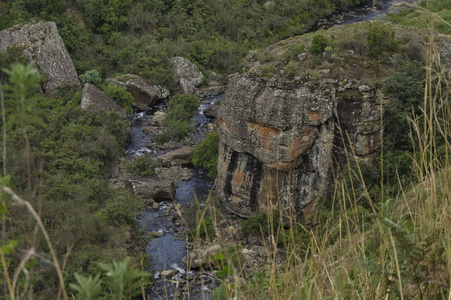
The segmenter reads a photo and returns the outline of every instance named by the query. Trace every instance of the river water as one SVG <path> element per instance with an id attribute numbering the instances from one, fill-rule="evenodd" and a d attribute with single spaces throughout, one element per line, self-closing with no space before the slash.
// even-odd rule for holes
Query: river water
<path id="1" fill-rule="evenodd" d="M 158 210 L 150 209 L 142 214 L 141 226 L 150 232 L 160 233 L 161 237 L 155 237 L 149 242 L 146 251 L 151 260 L 151 266 L 155 279 L 154 287 L 150 294 L 149 299 L 163 299 L 174 298 L 177 292 L 180 296 L 176 299 L 208 299 L 209 291 L 216 286 L 216 278 L 207 272 L 187 272 L 182 262 L 182 258 L 186 255 L 186 243 L 182 236 L 185 229 L 175 216 L 174 204 L 185 208 L 193 204 L 193 198 L 201 199 L 207 196 L 213 184 L 202 170 L 194 170 L 192 178 L 187 181 L 180 181 L 176 190 L 174 202 L 161 202 Z M 375 19 L 387 13 L 393 5 L 408 2 L 401 0 L 384 0 L 375 2 L 368 2 L 352 8 L 345 12 L 338 12 L 328 17 L 321 19 L 309 32 L 326 29 L 336 25 L 348 24 Z M 136 111 L 133 117 L 132 140 L 127 149 L 127 157 L 130 158 L 136 155 L 148 155 L 155 157 L 172 149 L 149 148 L 151 141 L 143 129 L 148 123 L 152 112 Z M 206 135 L 209 119 L 202 113 L 204 109 L 215 102 L 224 98 L 224 94 L 203 100 L 199 109 L 198 114 L 194 117 L 198 123 L 194 136 L 197 141 L 201 140 Z M 162 280 L 159 274 L 164 270 L 176 270 L 180 272 L 171 280 Z M 193 292 L 185 293 L 188 288 Z"/>

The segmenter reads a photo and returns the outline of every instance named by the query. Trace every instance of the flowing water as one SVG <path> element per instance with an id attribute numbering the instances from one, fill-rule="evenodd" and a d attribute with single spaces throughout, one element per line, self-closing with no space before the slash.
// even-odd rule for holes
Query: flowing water
<path id="1" fill-rule="evenodd" d="M 162 299 L 173 298 L 176 293 L 180 295 L 179 299 L 185 299 L 183 292 L 188 286 L 191 292 L 188 299 L 208 299 L 208 291 L 216 285 L 215 278 L 207 272 L 187 272 L 181 259 L 186 255 L 186 244 L 182 233 L 185 228 L 177 220 L 174 205 L 185 207 L 193 205 L 193 198 L 201 199 L 207 196 L 213 184 L 201 170 L 194 170 L 194 176 L 189 181 L 180 181 L 176 190 L 174 202 L 161 202 L 158 210 L 149 210 L 144 213 L 140 221 L 142 226 L 150 232 L 159 233 L 160 237 L 153 238 L 147 246 L 146 253 L 150 256 L 152 269 L 157 280 L 151 293 L 149 299 Z M 338 12 L 326 18 L 321 19 L 310 31 L 311 32 L 322 29 L 326 29 L 336 25 L 349 24 L 374 19 L 388 12 L 393 5 L 408 2 L 400 0 L 381 0 L 373 3 L 369 2 L 356 6 L 345 12 Z M 150 155 L 155 157 L 169 151 L 161 149 L 148 147 L 151 141 L 143 129 L 148 123 L 151 116 L 151 112 L 135 112 L 133 119 L 132 140 L 127 149 L 127 157 L 132 157 L 136 155 Z M 193 136 L 198 141 L 205 137 L 209 120 L 202 112 L 206 108 L 215 102 L 224 98 L 224 93 L 215 97 L 205 99 L 201 104 L 198 114 L 194 117 L 198 124 Z M 160 273 L 164 270 L 176 270 L 180 273 L 174 277 L 172 281 L 158 280 Z"/>

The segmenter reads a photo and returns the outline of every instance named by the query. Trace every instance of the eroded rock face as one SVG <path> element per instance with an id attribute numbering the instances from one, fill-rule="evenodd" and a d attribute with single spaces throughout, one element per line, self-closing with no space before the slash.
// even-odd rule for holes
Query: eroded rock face
<path id="1" fill-rule="evenodd" d="M 172 71 L 174 78 L 177 80 L 182 94 L 195 94 L 197 90 L 196 87 L 201 85 L 204 76 L 197 66 L 188 60 L 182 57 L 174 57 L 169 59 L 169 60 L 172 65 Z"/>
<path id="2" fill-rule="evenodd" d="M 124 88 L 131 93 L 135 100 L 135 106 L 142 110 L 148 109 L 158 101 L 158 100 L 165 99 L 170 96 L 170 91 L 166 87 L 159 85 L 151 85 L 142 78 L 136 75 L 128 74 L 114 78 L 110 78 L 105 81 L 110 85 L 120 86 Z"/>
<path id="3" fill-rule="evenodd" d="M 81 108 L 84 109 L 92 110 L 96 112 L 100 111 L 115 112 L 119 114 L 122 118 L 127 119 L 128 115 L 117 103 L 96 87 L 93 85 L 86 83 L 83 89 L 82 93 L 81 104 Z"/>
<path id="4" fill-rule="evenodd" d="M 24 54 L 36 62 L 36 66 L 40 74 L 46 75 L 46 81 L 43 86 L 44 90 L 52 92 L 56 87 L 65 82 L 72 84 L 80 85 L 74 65 L 54 22 L 50 22 L 44 23 L 40 22 L 35 24 L 17 25 L 9 29 L 0 31 L 0 52 L 5 51 L 8 46 L 20 46 L 25 48 Z"/>
<path id="5" fill-rule="evenodd" d="M 221 104 L 219 112 L 219 128 L 220 144 L 217 186 L 219 197 L 227 208 L 237 214 L 246 217 L 257 211 L 269 211 L 276 208 L 293 212 L 302 218 L 304 208 L 312 206 L 320 196 L 324 196 L 330 182 L 331 168 L 334 162 L 344 162 L 348 150 L 352 146 L 356 156 L 366 160 L 372 160 L 379 146 L 382 130 L 381 121 L 381 105 L 384 96 L 377 88 L 363 85 L 358 80 L 328 79 L 312 79 L 294 84 L 289 81 L 277 80 L 271 81 L 258 78 L 248 72 L 230 77 L 226 97 Z M 346 140 L 341 139 L 342 133 Z"/>

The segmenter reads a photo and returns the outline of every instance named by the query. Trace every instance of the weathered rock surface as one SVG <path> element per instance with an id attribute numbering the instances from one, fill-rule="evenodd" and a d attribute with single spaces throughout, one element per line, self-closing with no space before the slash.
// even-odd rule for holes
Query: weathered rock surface
<path id="1" fill-rule="evenodd" d="M 77 73 L 73 63 L 54 22 L 41 22 L 33 24 L 18 25 L 0 32 L 0 52 L 4 51 L 10 46 L 19 46 L 24 47 L 24 54 L 36 62 L 36 66 L 40 74 L 46 75 L 46 80 L 43 86 L 44 90 L 52 92 L 56 87 L 65 82 L 72 84 L 76 84 L 80 86 Z"/>
<path id="2" fill-rule="evenodd" d="M 324 196 L 330 181 L 333 162 L 344 163 L 346 154 L 351 154 L 351 146 L 357 157 L 366 160 L 372 159 L 380 145 L 380 139 L 383 129 L 381 125 L 381 105 L 384 101 L 382 92 L 375 86 L 364 85 L 357 80 L 333 79 L 312 79 L 294 82 L 275 76 L 269 80 L 254 75 L 250 66 L 250 71 L 230 77 L 226 97 L 222 102 L 219 111 L 219 132 L 220 140 L 217 187 L 219 198 L 229 210 L 241 216 L 247 217 L 257 211 L 269 211 L 276 208 L 286 211 L 295 212 L 299 218 L 306 218 L 319 197 Z"/>
<path id="3" fill-rule="evenodd" d="M 132 94 L 135 100 L 134 106 L 142 110 L 147 110 L 159 100 L 167 98 L 170 94 L 169 90 L 165 87 L 160 85 L 151 85 L 142 78 L 136 75 L 126 74 L 127 75 L 122 75 L 115 78 L 109 78 L 105 80 L 109 85 L 113 85 L 120 86 L 124 88 Z"/>
<path id="4" fill-rule="evenodd" d="M 147 199 L 151 198 L 156 199 L 173 199 L 175 194 L 175 187 L 174 180 L 170 178 L 165 178 L 154 176 L 147 177 L 133 176 L 128 177 L 128 185 L 136 195 L 142 197 L 143 199 Z"/>
<path id="5" fill-rule="evenodd" d="M 203 77 L 204 77 L 202 73 L 197 66 L 188 60 L 182 57 L 175 57 L 168 59 L 172 65 L 172 71 L 174 78 L 177 80 L 182 94 L 195 94 L 197 90 L 196 87 L 202 84 Z"/>
<path id="6" fill-rule="evenodd" d="M 206 117 L 211 118 L 217 118 L 218 113 L 220 106 L 221 105 L 210 105 L 210 106 L 206 108 L 203 112 Z"/>
<path id="7" fill-rule="evenodd" d="M 169 152 L 159 156 L 157 158 L 163 166 L 179 165 L 183 165 L 190 164 L 193 157 L 194 152 L 194 148 L 186 146 Z"/>
<path id="8" fill-rule="evenodd" d="M 196 95 L 201 99 L 209 97 L 213 97 L 225 92 L 227 87 L 222 85 L 218 85 L 220 86 L 211 86 L 203 88 L 199 88 L 196 92 Z"/>
<path id="9" fill-rule="evenodd" d="M 118 113 L 122 118 L 126 119 L 128 116 L 127 114 L 118 104 L 99 89 L 93 85 L 86 83 L 84 87 L 82 92 L 81 103 L 81 108 L 84 109 L 91 110 L 97 112 L 101 111 L 114 112 Z"/>

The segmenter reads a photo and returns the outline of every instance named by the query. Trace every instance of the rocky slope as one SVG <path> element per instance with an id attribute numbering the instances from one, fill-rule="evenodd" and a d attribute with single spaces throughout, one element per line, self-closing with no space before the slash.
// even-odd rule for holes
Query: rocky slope
<path id="1" fill-rule="evenodd" d="M 331 181 L 332 170 L 343 165 L 349 158 L 358 158 L 371 162 L 377 156 L 383 130 L 382 109 L 387 100 L 381 89 L 381 81 L 394 71 L 397 63 L 414 59 L 423 59 L 425 37 L 407 28 L 395 27 L 385 24 L 377 24 L 389 33 L 393 32 L 396 44 L 401 45 L 396 51 L 387 48 L 378 56 L 371 55 L 372 51 L 368 36 L 375 24 L 366 24 L 338 26 L 326 31 L 319 31 L 329 42 L 318 55 L 308 52 L 314 33 L 286 40 L 262 50 L 252 52 L 247 56 L 243 72 L 230 77 L 226 96 L 219 111 L 219 128 L 220 144 L 217 187 L 220 199 L 226 208 L 241 216 L 246 217 L 257 211 L 268 211 L 276 208 L 293 213 L 300 219 L 307 218 L 319 197 L 324 196 Z"/>

